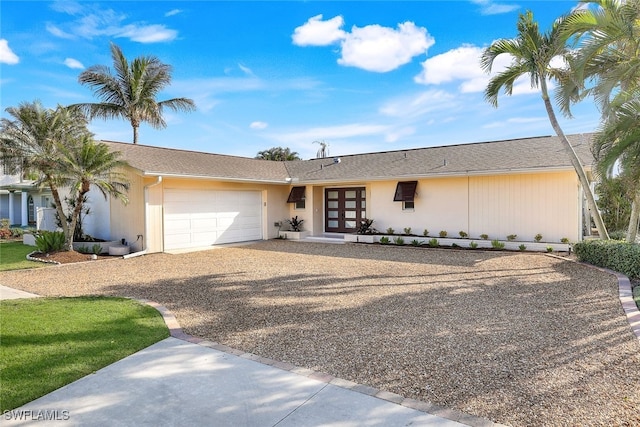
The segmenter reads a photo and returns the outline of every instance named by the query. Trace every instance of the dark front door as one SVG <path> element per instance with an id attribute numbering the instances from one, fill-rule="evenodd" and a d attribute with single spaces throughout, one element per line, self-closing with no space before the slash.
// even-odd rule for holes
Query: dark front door
<path id="1" fill-rule="evenodd" d="M 356 231 L 361 219 L 366 218 L 366 211 L 365 188 L 360 187 L 356 188 L 335 188 L 325 189 L 325 232 L 337 232 L 350 233 Z"/>

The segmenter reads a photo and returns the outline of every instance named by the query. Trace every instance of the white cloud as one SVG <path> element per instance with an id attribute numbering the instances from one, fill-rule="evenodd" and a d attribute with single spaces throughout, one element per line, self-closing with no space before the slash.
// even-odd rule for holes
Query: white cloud
<path id="1" fill-rule="evenodd" d="M 376 135 L 383 135 L 390 130 L 389 126 L 357 123 L 352 124 L 312 128 L 301 131 L 298 131 L 274 135 L 275 139 L 282 141 L 289 144 L 296 144 L 302 141 L 329 140 L 335 140 L 347 138 Z"/>
<path id="2" fill-rule="evenodd" d="M 485 129 L 501 128 L 510 126 L 515 124 L 518 125 L 522 125 L 540 123 L 546 124 L 549 118 L 546 117 L 515 117 L 502 121 L 498 122 L 494 122 L 481 126 Z"/>
<path id="3" fill-rule="evenodd" d="M 83 69 L 85 68 L 83 64 L 79 61 L 73 58 L 67 58 L 64 60 L 64 64 L 68 67 L 74 69 Z"/>
<path id="4" fill-rule="evenodd" d="M 385 142 L 394 143 L 405 137 L 413 135 L 416 133 L 416 128 L 411 126 L 405 127 L 394 130 L 388 132 L 385 137 Z"/>
<path id="5" fill-rule="evenodd" d="M 360 28 L 354 26 L 342 44 L 342 56 L 338 61 L 341 65 L 352 66 L 375 72 L 387 72 L 395 69 L 411 61 L 413 57 L 425 53 L 435 42 L 425 28 L 417 27 L 412 21 L 399 24 L 397 30 L 377 25 L 371 25 Z"/>
<path id="6" fill-rule="evenodd" d="M 481 15 L 492 15 L 508 13 L 519 9 L 521 7 L 519 5 L 509 4 L 500 4 L 496 3 L 492 0 L 470 0 L 474 3 L 481 6 Z"/>
<path id="7" fill-rule="evenodd" d="M 395 98 L 387 102 L 379 109 L 379 113 L 386 116 L 400 118 L 410 119 L 422 116 L 433 112 L 454 109 L 457 105 L 456 98 L 454 95 L 441 90 L 429 90 L 416 95 L 404 96 Z"/>
<path id="8" fill-rule="evenodd" d="M 246 75 L 249 76 L 254 76 L 254 74 L 252 70 L 250 68 L 243 65 L 242 64 L 238 64 L 239 69 Z"/>
<path id="9" fill-rule="evenodd" d="M 353 26 L 350 32 L 345 32 L 341 28 L 344 24 L 343 18 L 338 16 L 326 21 L 322 21 L 322 15 L 318 15 L 311 18 L 303 25 L 295 29 L 292 38 L 294 44 L 301 46 L 325 46 L 340 42 L 341 57 L 337 60 L 340 65 L 355 67 L 374 72 L 386 72 L 391 71 L 411 61 L 413 57 L 425 53 L 435 42 L 425 28 L 416 26 L 413 22 L 399 23 L 396 29 L 377 25 L 370 25 L 363 27 Z"/>
<path id="10" fill-rule="evenodd" d="M 167 12 L 166 12 L 164 16 L 167 17 L 173 16 L 178 14 L 182 13 L 182 10 L 178 9 L 174 9 Z"/>
<path id="11" fill-rule="evenodd" d="M 268 123 L 260 121 L 254 121 L 248 126 L 252 129 L 257 130 L 262 130 L 267 128 L 268 127 Z"/>
<path id="12" fill-rule="evenodd" d="M 294 44 L 300 46 L 324 46 L 329 45 L 344 38 L 346 33 L 341 29 L 344 23 L 342 16 L 337 16 L 326 21 L 322 21 L 323 15 L 318 15 L 311 18 L 304 24 L 295 29 L 292 38 Z"/>
<path id="13" fill-rule="evenodd" d="M 6 63 L 4 64 L 14 65 L 19 63 L 19 58 L 10 48 L 6 39 L 0 39 L 0 63 Z"/>
<path id="14" fill-rule="evenodd" d="M 437 85 L 459 81 L 458 90 L 462 93 L 475 93 L 484 91 L 492 77 L 506 69 L 512 63 L 512 58 L 506 53 L 495 58 L 490 75 L 485 73 L 480 66 L 480 58 L 484 49 L 471 45 L 465 45 L 428 59 L 422 63 L 423 71 L 413 79 L 418 83 L 428 85 Z M 516 80 L 513 89 L 513 95 L 529 94 L 538 92 L 537 88 L 531 88 L 530 79 L 527 75 Z M 555 67 L 563 67 L 562 59 L 554 59 L 551 65 Z M 553 84 L 549 82 L 549 89 L 553 89 Z"/>
<path id="15" fill-rule="evenodd" d="M 152 43 L 170 41 L 174 40 L 177 36 L 177 31 L 167 28 L 163 25 L 148 25 L 140 26 L 131 24 L 126 26 L 112 35 L 119 37 L 124 37 L 140 43 Z"/>
<path id="16" fill-rule="evenodd" d="M 48 32 L 56 37 L 66 39 L 74 39 L 75 37 L 74 35 L 66 32 L 62 30 L 53 24 L 49 23 L 47 23 L 45 28 Z"/>
<path id="17" fill-rule="evenodd" d="M 421 73 L 413 79 L 418 83 L 423 84 L 439 84 L 449 82 L 456 80 L 470 80 L 487 76 L 480 66 L 480 58 L 484 49 L 470 45 L 463 45 L 463 46 L 435 56 L 428 59 L 422 63 L 423 69 Z"/>
<path id="18" fill-rule="evenodd" d="M 143 22 L 125 23 L 127 16 L 112 9 L 104 9 L 94 4 L 82 4 L 71 2 L 64 7 L 59 2 L 53 5 L 54 10 L 74 16 L 74 20 L 56 25 L 48 23 L 46 27 L 47 31 L 56 37 L 68 39 L 78 37 L 89 39 L 96 37 L 123 37 L 139 43 L 150 43 L 170 41 L 177 38 L 178 32 L 163 25 L 157 24 L 150 24 Z"/>

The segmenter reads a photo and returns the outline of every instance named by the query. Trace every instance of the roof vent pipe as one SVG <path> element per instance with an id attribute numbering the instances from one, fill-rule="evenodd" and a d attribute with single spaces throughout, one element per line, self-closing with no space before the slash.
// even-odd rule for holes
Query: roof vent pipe
<path id="1" fill-rule="evenodd" d="M 446 159 L 444 159 L 443 164 L 443 166 L 447 166 L 447 164 L 448 164 Z"/>
<path id="2" fill-rule="evenodd" d="M 340 163 L 341 162 L 341 158 L 339 157 L 337 157 L 333 159 L 334 164 Z"/>

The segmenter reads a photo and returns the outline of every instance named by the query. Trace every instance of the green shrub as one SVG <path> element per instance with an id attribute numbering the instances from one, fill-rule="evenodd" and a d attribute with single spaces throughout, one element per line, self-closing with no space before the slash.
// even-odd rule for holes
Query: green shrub
<path id="1" fill-rule="evenodd" d="M 442 238 L 446 238 L 448 233 L 447 232 L 446 230 L 442 230 L 439 232 L 439 236 Z"/>
<path id="2" fill-rule="evenodd" d="M 425 228 L 423 231 L 423 236 L 426 237 L 427 237 L 429 232 L 428 229 Z"/>
<path id="3" fill-rule="evenodd" d="M 640 244 L 634 244 L 625 242 L 594 240 L 593 241 L 579 242 L 573 245 L 578 260 L 584 262 L 597 266 L 607 268 L 635 278 L 640 278 Z"/>
<path id="4" fill-rule="evenodd" d="M 388 244 L 390 241 L 390 239 L 386 236 L 382 236 L 379 241 L 380 244 Z"/>
<path id="5" fill-rule="evenodd" d="M 413 246 L 420 246 L 420 241 L 416 240 L 418 239 L 414 239 L 409 243 Z"/>
<path id="6" fill-rule="evenodd" d="M 611 240 L 619 240 L 624 241 L 626 238 L 626 231 L 622 230 L 616 230 L 608 233 Z"/>
<path id="7" fill-rule="evenodd" d="M 476 242 L 472 241 L 471 243 L 470 241 L 469 247 L 473 249 L 475 249 L 479 246 L 478 245 Z"/>
<path id="8" fill-rule="evenodd" d="M 547 246 L 546 249 L 547 252 L 549 253 L 553 252 L 553 247 L 551 246 Z"/>
<path id="9" fill-rule="evenodd" d="M 507 240 L 510 241 L 515 241 L 517 238 L 517 234 L 511 234 L 507 236 Z"/>
<path id="10" fill-rule="evenodd" d="M 460 231 L 459 234 L 461 238 L 466 238 L 468 237 L 468 233 L 464 231 Z"/>
<path id="11" fill-rule="evenodd" d="M 0 228 L 7 229 L 9 228 L 10 224 L 10 220 L 7 218 L 4 218 L 0 219 Z"/>
<path id="12" fill-rule="evenodd" d="M 539 233 L 534 236 L 534 240 L 537 242 L 540 242 L 542 240 L 543 236 Z"/>
<path id="13" fill-rule="evenodd" d="M 492 248 L 497 249 L 504 249 L 505 245 L 504 243 L 496 239 L 495 239 L 491 241 L 491 244 Z"/>
<path id="14" fill-rule="evenodd" d="M 65 236 L 63 232 L 42 230 L 37 233 L 35 241 L 37 247 L 40 252 L 45 253 L 53 252 L 58 251 L 63 249 L 65 241 Z"/>
<path id="15" fill-rule="evenodd" d="M 401 237 L 397 237 L 393 239 L 393 240 L 396 245 L 404 245 L 404 239 Z"/>
<path id="16" fill-rule="evenodd" d="M 451 247 L 454 248 L 460 248 L 460 246 L 458 244 L 454 243 L 452 243 Z"/>
<path id="17" fill-rule="evenodd" d="M 93 254 L 98 255 L 102 252 L 102 246 L 99 244 L 94 244 L 91 251 Z"/>
<path id="18" fill-rule="evenodd" d="M 388 227 L 386 231 L 387 234 L 394 234 L 395 230 L 391 227 Z"/>
<path id="19" fill-rule="evenodd" d="M 527 245 L 521 244 L 519 246 L 519 250 L 521 251 L 525 251 L 527 247 L 525 246 Z"/>
<path id="20" fill-rule="evenodd" d="M 359 229 L 358 227 L 357 234 L 373 234 L 377 233 L 377 231 L 372 225 L 374 221 L 375 220 L 371 219 L 363 218 L 360 222 Z"/>
<path id="21" fill-rule="evenodd" d="M 77 252 L 79 252 L 83 254 L 90 254 L 91 252 L 91 251 L 88 246 L 87 246 L 84 245 L 77 248 Z"/>
<path id="22" fill-rule="evenodd" d="M 428 241 L 428 245 L 431 247 L 438 247 L 439 245 L 438 240 L 435 238 L 433 238 Z"/>
<path id="23" fill-rule="evenodd" d="M 488 240 L 489 235 L 488 237 L 488 235 L 483 233 L 484 234 L 480 234 L 480 238 L 483 240 Z"/>
<path id="24" fill-rule="evenodd" d="M 561 238 L 561 243 L 568 244 L 569 242 L 569 238 L 565 237 Z"/>
<path id="25" fill-rule="evenodd" d="M 404 230 L 404 234 L 409 235 L 411 235 L 411 231 L 412 231 L 411 227 L 405 227 Z"/>

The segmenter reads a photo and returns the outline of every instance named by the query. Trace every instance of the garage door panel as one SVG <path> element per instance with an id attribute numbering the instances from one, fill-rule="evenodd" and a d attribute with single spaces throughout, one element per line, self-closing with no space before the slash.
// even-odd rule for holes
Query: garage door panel
<path id="1" fill-rule="evenodd" d="M 164 195 L 165 204 L 164 213 L 165 237 L 165 250 L 262 239 L 262 196 L 260 191 L 236 191 L 190 190 L 166 189 Z"/>

